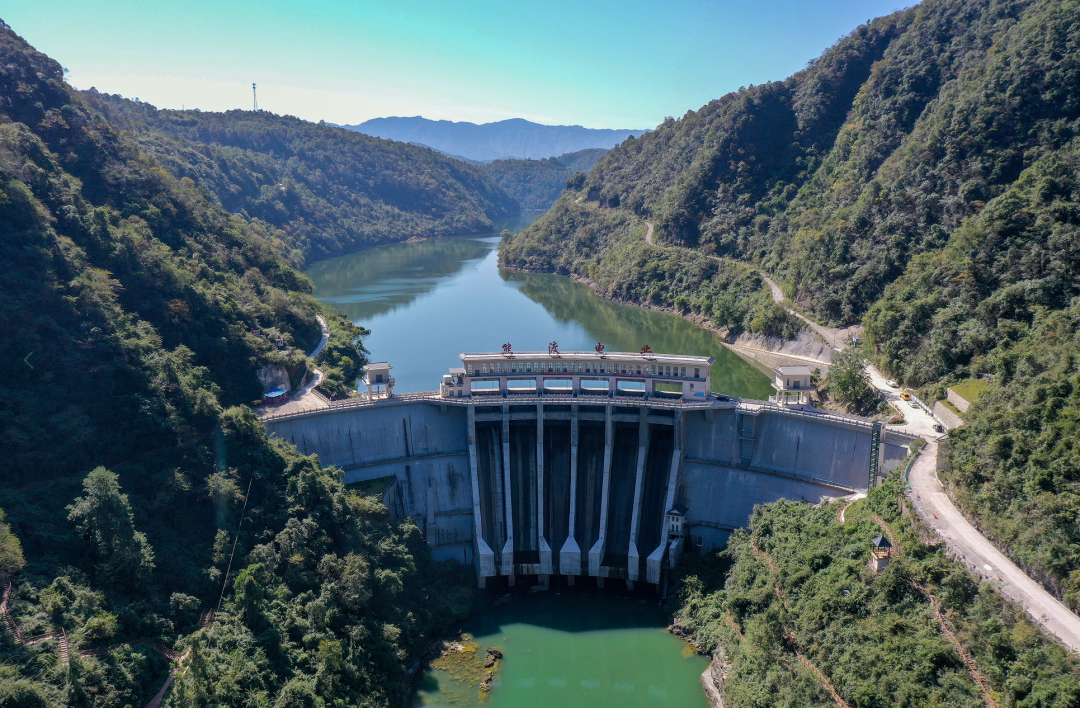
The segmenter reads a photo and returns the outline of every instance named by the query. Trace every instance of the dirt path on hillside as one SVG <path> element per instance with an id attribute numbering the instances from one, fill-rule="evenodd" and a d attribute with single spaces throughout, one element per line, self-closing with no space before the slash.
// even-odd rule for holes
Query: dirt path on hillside
<path id="1" fill-rule="evenodd" d="M 820 336 L 835 349 L 839 350 L 846 347 L 852 336 L 861 336 L 864 328 L 860 325 L 854 325 L 844 328 L 832 328 L 819 325 L 791 308 L 785 306 L 786 310 L 805 324 L 809 328 Z M 769 286 L 773 299 L 777 303 L 783 305 L 785 298 L 783 292 L 776 282 L 767 275 L 761 272 L 762 277 Z"/>
<path id="2" fill-rule="evenodd" d="M 936 476 L 938 434 L 934 429 L 935 419 L 914 402 L 903 400 L 900 387 L 889 386 L 886 376 L 869 364 L 866 369 L 871 384 L 898 410 L 902 411 L 907 421 L 904 430 L 921 436 L 928 441 L 911 469 L 909 494 L 916 509 L 926 524 L 943 538 L 954 555 L 976 569 L 981 576 L 992 581 L 1002 594 L 1020 603 L 1036 623 L 1057 637 L 1071 650 L 1080 653 L 1080 618 L 1013 563 L 976 529 L 967 520 L 944 492 Z M 762 277 L 769 287 L 773 299 L 839 352 L 846 347 L 852 335 L 862 336 L 863 327 L 831 328 L 819 325 L 786 305 L 783 291 L 775 281 L 763 273 Z M 655 248 L 653 223 L 647 221 L 646 243 Z"/>
<path id="3" fill-rule="evenodd" d="M 923 521 L 944 540 L 954 555 L 986 579 L 991 581 L 1002 594 L 1020 603 L 1035 622 L 1057 637 L 1073 651 L 1080 652 L 1080 618 L 1012 562 L 975 528 L 968 521 L 945 493 L 936 476 L 939 433 L 933 429 L 937 421 L 915 402 L 903 400 L 900 387 L 889 386 L 885 375 L 869 364 L 866 369 L 871 384 L 906 418 L 905 430 L 921 436 L 928 441 L 909 473 L 910 489 L 908 493 Z M 789 308 L 785 308 L 823 337 L 834 336 L 837 350 L 845 348 L 849 330 L 827 328 L 816 324 Z M 774 281 L 763 275 L 777 303 L 783 303 L 783 293 Z"/>

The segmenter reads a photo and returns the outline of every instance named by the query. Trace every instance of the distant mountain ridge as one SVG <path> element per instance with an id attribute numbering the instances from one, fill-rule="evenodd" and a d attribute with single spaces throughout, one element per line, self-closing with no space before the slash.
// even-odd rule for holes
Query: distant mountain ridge
<path id="1" fill-rule="evenodd" d="M 440 151 L 476 160 L 523 158 L 539 159 L 558 156 L 590 148 L 611 149 L 631 136 L 637 137 L 649 131 L 629 129 L 590 129 L 579 126 L 548 126 L 521 119 L 512 119 L 484 124 L 431 120 L 417 116 L 376 118 L 356 125 L 342 125 L 344 128 L 369 135 L 403 142 L 420 143 Z"/>

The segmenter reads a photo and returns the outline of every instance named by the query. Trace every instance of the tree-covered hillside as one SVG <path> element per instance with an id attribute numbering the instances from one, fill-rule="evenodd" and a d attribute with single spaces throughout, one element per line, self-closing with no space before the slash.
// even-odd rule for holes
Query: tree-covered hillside
<path id="1" fill-rule="evenodd" d="M 606 257 L 561 216 L 566 209 L 613 211 L 633 221 L 652 220 L 660 242 L 754 263 L 782 281 L 793 300 L 825 323 L 856 323 L 921 254 L 938 254 L 970 219 L 996 220 L 1019 235 L 985 235 L 984 257 L 1009 260 L 1005 273 L 973 273 L 969 286 L 941 273 L 940 287 L 966 289 L 980 301 L 1018 281 L 1035 281 L 1028 296 L 1034 304 L 1057 306 L 1077 294 L 1070 237 L 1077 225 L 1071 216 L 1071 142 L 1080 124 L 1080 51 L 1075 45 L 1077 4 L 1059 0 L 928 0 L 917 6 L 857 28 L 804 70 L 786 80 L 739 90 L 608 152 L 576 193 L 564 195 L 551 213 L 504 247 L 503 261 L 514 268 L 553 269 L 557 258 L 572 259 L 579 273 Z M 890 319 L 874 330 L 874 343 L 884 350 L 896 349 L 906 361 L 891 355 L 885 366 L 914 384 L 940 376 L 940 367 L 913 363 L 907 355 L 932 341 L 940 319 L 948 332 L 953 325 L 948 297 L 917 311 L 914 327 L 894 327 Z M 1021 258 L 1006 251 L 1032 239 L 1046 241 L 1053 230 L 1055 245 Z M 1014 224 L 1001 219 L 1037 191 L 1033 210 Z M 968 343 L 955 355 L 960 362 L 986 348 L 986 341 Z M 579 219 L 586 231 L 605 218 L 593 211 Z M 986 312 L 1009 310 L 990 303 Z"/>
<path id="2" fill-rule="evenodd" d="M 949 470 L 942 475 L 951 483 L 960 506 L 1022 567 L 1046 585 L 1074 611 L 1080 611 L 1080 475 L 1080 304 L 1062 311 L 1040 310 L 1030 328 L 1017 324 L 1002 332 L 993 350 L 978 363 L 979 373 L 993 376 L 991 384 L 964 416 L 966 424 L 950 433 Z"/>
<path id="3" fill-rule="evenodd" d="M 1076 0 L 928 0 L 858 28 L 802 71 L 783 81 L 741 89 L 608 152 L 577 189 L 566 191 L 544 217 L 500 246 L 505 267 L 574 273 L 591 278 L 600 291 L 612 297 L 688 309 L 737 328 L 752 328 L 755 295 L 727 285 L 736 267 L 769 271 L 801 309 L 826 324 L 865 323 L 871 358 L 888 374 L 941 399 L 947 385 L 972 376 L 991 376 L 988 389 L 965 416 L 969 424 L 953 433 L 951 482 L 962 507 L 1011 555 L 1074 608 L 1080 607 L 1080 539 L 1076 532 L 1080 462 L 1070 442 L 1080 436 L 1076 396 L 1080 349 L 1074 322 L 1080 287 L 1080 5 Z M 645 244 L 646 221 L 655 225 L 656 249 Z"/>
<path id="4" fill-rule="evenodd" d="M 83 101 L 109 122 L 128 133 L 141 149 L 178 178 L 189 177 L 227 210 L 277 229 L 293 264 L 351 252 L 376 244 L 406 240 L 411 237 L 457 235 L 492 231 L 493 223 L 517 215 L 517 203 L 476 168 L 420 146 L 380 139 L 339 128 L 266 112 L 234 111 L 223 113 L 166 110 L 91 90 L 82 93 Z"/>
<path id="5" fill-rule="evenodd" d="M 459 567 L 433 563 L 415 524 L 388 519 L 380 504 L 345 492 L 339 473 L 268 437 L 245 404 L 262 393 L 256 372 L 266 364 L 286 366 L 297 376 L 309 365 L 305 352 L 320 338 L 319 305 L 310 295 L 310 282 L 284 260 L 278 230 L 224 210 L 190 179 L 175 179 L 64 82 L 61 65 L 36 51 L 0 21 L 0 350 L 6 363 L 5 394 L 0 402 L 0 434 L 6 459 L 0 488 L 0 575 L 12 582 L 8 613 L 22 636 L 0 621 L 0 706 L 144 706 L 161 687 L 170 667 L 159 651 L 192 651 L 169 705 L 267 705 L 285 695 L 284 705 L 399 705 L 407 665 L 423 651 L 430 637 L 460 615 L 470 598 Z M 330 317 L 336 361 L 363 359 L 355 333 Z M 223 611 L 210 628 L 195 636 L 201 614 L 216 607 L 224 592 Z M 57 635 L 31 644 L 27 637 Z"/>
<path id="6" fill-rule="evenodd" d="M 840 502 L 814 508 L 806 503 L 781 501 L 755 509 L 749 530 L 736 532 L 723 553 L 683 563 L 678 621 L 692 631 L 702 648 L 714 653 L 720 646 L 720 665 L 727 664 L 722 697 L 727 708 L 833 708 L 840 704 L 860 708 L 893 708 L 1013 706 L 1017 708 L 1063 708 L 1080 705 L 1080 661 L 1066 649 L 1040 633 L 1021 609 L 1005 601 L 988 582 L 980 583 L 962 565 L 946 558 L 941 548 L 927 546 L 911 516 L 903 517 L 897 504 L 903 484 L 893 478 L 866 498 L 847 508 L 839 522 Z M 879 574 L 868 568 L 872 538 L 891 535 L 898 553 Z M 946 635 L 942 621 L 967 654 L 990 694 L 985 695 L 953 640 Z"/>
<path id="7" fill-rule="evenodd" d="M 551 206 L 567 186 L 567 181 L 577 172 L 587 173 L 607 151 L 600 148 L 592 148 L 545 159 L 535 160 L 507 159 L 491 161 L 480 166 L 481 170 L 518 202 L 523 210 L 546 210 Z"/>
<path id="8" fill-rule="evenodd" d="M 608 149 L 632 135 L 640 135 L 647 131 L 637 130 L 591 129 L 580 126 L 544 125 L 518 118 L 482 124 L 427 119 L 417 116 L 376 118 L 357 125 L 343 126 L 348 129 L 379 137 L 406 142 L 416 142 L 450 154 L 460 155 L 473 160 L 496 160 L 512 158 L 542 159 L 592 148 Z"/>

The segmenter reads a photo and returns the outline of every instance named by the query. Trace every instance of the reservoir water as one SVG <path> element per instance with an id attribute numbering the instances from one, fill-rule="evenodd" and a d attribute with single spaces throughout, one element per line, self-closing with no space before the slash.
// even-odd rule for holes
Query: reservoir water
<path id="1" fill-rule="evenodd" d="M 724 347 L 714 334 L 674 315 L 606 300 L 564 276 L 503 271 L 497 267 L 498 236 L 478 236 L 387 245 L 317 263 L 308 269 L 318 299 L 332 304 L 372 333 L 364 341 L 372 361 L 390 361 L 398 392 L 433 391 L 448 367 L 460 366 L 459 353 L 499 350 L 508 341 L 515 351 L 545 351 L 548 343 L 556 340 L 563 351 L 592 350 L 599 341 L 611 351 L 636 351 L 648 344 L 654 352 L 715 356 L 712 374 L 713 390 L 741 397 L 766 398 L 770 391 L 768 377 Z M 699 678 L 708 661 L 666 630 L 668 617 L 651 594 L 647 602 L 628 594 L 618 581 L 602 591 L 590 585 L 562 593 L 518 594 L 504 607 L 494 607 L 490 596 L 481 596 L 478 610 L 461 629 L 472 635 L 469 651 L 436 662 L 423 676 L 414 702 L 430 708 L 551 708 L 708 708 Z M 504 654 L 490 692 L 479 691 L 485 648 L 496 647 Z"/>
<path id="2" fill-rule="evenodd" d="M 459 353 L 497 351 L 508 341 L 515 351 L 545 351 L 549 342 L 556 340 L 563 351 L 592 351 L 599 341 L 610 351 L 638 351 L 646 344 L 655 352 L 716 357 L 712 372 L 712 390 L 736 396 L 766 400 L 771 391 L 768 378 L 722 345 L 715 335 L 675 315 L 606 300 L 565 276 L 500 270 L 497 266 L 498 236 L 477 236 L 387 245 L 316 263 L 306 271 L 314 283 L 316 297 L 339 308 L 356 323 L 372 331 L 364 340 L 372 361 L 389 361 L 398 392 L 433 391 L 449 367 L 460 366 Z"/>
<path id="3" fill-rule="evenodd" d="M 620 597 L 616 587 L 605 590 L 556 596 L 551 592 L 534 595 L 515 595 L 505 607 L 495 608 L 487 597 L 481 600 L 481 607 L 461 628 L 470 634 L 475 654 L 447 655 L 424 674 L 413 703 L 428 708 L 653 708 L 708 708 L 709 704 L 699 680 L 709 661 L 666 630 L 667 617 L 652 599 L 644 604 L 638 597 Z M 489 693 L 481 693 L 479 683 L 483 657 L 488 646 L 498 649 L 503 655 Z"/>

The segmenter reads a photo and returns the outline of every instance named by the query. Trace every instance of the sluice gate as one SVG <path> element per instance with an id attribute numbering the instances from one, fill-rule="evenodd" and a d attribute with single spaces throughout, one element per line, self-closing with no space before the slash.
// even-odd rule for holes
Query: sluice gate
<path id="1" fill-rule="evenodd" d="M 609 578 L 656 583 L 687 546 L 706 550 L 726 542 L 729 531 L 746 525 L 754 505 L 784 498 L 816 502 L 866 489 L 869 480 L 895 469 L 906 455 L 910 436 L 880 428 L 876 437 L 871 420 L 791 409 L 767 403 L 705 397 L 703 401 L 575 393 L 546 394 L 536 388 L 523 395 L 420 396 L 342 405 L 264 420 L 269 432 L 297 445 L 306 454 L 318 454 L 323 465 L 342 468 L 346 482 L 384 480 L 383 501 L 394 514 L 415 518 L 439 559 L 454 558 L 475 568 L 481 586 L 491 577 L 546 576 L 594 577 L 599 585 Z M 694 368 L 667 367 L 690 378 Z"/>

